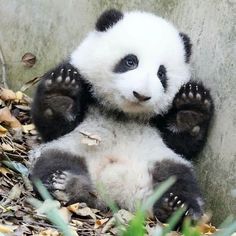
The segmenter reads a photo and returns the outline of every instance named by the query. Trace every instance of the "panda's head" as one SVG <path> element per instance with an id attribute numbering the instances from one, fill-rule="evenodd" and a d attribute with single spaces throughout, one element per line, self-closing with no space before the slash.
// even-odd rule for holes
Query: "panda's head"
<path id="1" fill-rule="evenodd" d="M 167 110 L 179 88 L 190 79 L 189 60 L 191 52 L 191 46 L 189 38 L 185 34 L 179 33 L 173 25 L 165 20 L 159 17 L 149 13 L 137 11 L 124 13 L 116 10 L 110 10 L 103 13 L 97 21 L 96 26 L 94 31 L 90 32 L 78 48 L 72 53 L 70 62 L 78 69 L 83 77 L 92 85 L 94 94 L 102 105 L 108 109 L 116 109 L 132 115 L 149 116 L 162 113 Z"/>

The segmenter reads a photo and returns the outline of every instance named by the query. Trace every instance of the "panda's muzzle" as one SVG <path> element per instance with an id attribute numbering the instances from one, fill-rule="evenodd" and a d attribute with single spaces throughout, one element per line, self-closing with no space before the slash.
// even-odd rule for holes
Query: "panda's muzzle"
<path id="1" fill-rule="evenodd" d="M 141 102 L 147 101 L 151 99 L 152 98 L 147 96 L 137 93 L 139 92 L 133 91 L 133 94 L 135 98 L 136 98 Z"/>

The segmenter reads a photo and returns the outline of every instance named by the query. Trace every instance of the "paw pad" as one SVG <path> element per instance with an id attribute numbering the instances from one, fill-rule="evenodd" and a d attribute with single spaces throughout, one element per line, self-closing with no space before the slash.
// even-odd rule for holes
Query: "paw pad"
<path id="1" fill-rule="evenodd" d="M 44 78 L 44 85 L 47 92 L 46 93 L 63 95 L 71 97 L 72 96 L 76 96 L 79 92 L 79 84 L 80 84 L 78 72 L 73 68 L 69 68 L 69 69 L 65 67 L 66 68 L 59 68 L 49 74 L 47 74 Z"/>
<path id="2" fill-rule="evenodd" d="M 182 86 L 179 92 L 176 96 L 174 100 L 174 103 L 175 105 L 178 109 L 183 107 L 184 106 L 188 106 L 197 105 L 199 108 L 199 105 L 202 109 L 206 110 L 210 110 L 210 109 L 212 106 L 212 100 L 211 98 L 208 90 L 204 88 L 202 84 L 200 83 L 192 82 L 190 82 Z"/>
<path id="3" fill-rule="evenodd" d="M 65 190 L 67 181 L 68 181 L 69 175 L 69 173 L 65 171 L 59 171 L 55 172 L 52 176 L 52 184 L 54 189 L 57 190 Z"/>

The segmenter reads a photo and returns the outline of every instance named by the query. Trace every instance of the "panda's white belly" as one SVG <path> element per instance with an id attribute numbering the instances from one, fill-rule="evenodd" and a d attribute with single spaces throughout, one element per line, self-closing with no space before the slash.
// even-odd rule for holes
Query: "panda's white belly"
<path id="1" fill-rule="evenodd" d="M 101 184 L 101 187 L 110 198 L 118 202 L 119 205 L 130 210 L 134 210 L 136 203 L 145 199 L 152 193 L 152 170 L 155 162 L 165 159 L 171 159 L 180 162 L 186 162 L 166 146 L 163 142 L 157 130 L 147 125 L 135 123 L 120 123 L 95 114 L 89 116 L 73 131 L 57 140 L 48 143 L 45 148 L 61 149 L 62 151 L 69 152 L 84 158 L 86 162 L 92 180 L 94 184 Z M 97 139 L 101 142 L 94 144 L 93 138 Z M 85 135 L 91 135 L 91 139 Z"/>

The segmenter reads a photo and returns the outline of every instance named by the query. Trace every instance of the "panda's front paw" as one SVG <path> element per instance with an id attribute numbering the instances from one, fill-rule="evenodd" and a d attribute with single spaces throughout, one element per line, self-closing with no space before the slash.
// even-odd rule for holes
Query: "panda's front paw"
<path id="1" fill-rule="evenodd" d="M 37 99 L 40 103 L 42 107 L 42 114 L 45 120 L 50 119 L 57 119 L 55 120 L 61 119 L 65 120 L 69 122 L 73 122 L 75 120 L 78 113 L 79 101 L 81 89 L 79 75 L 78 71 L 69 64 L 64 65 L 60 66 L 44 75 L 40 84 L 39 87 L 40 92 L 38 94 L 39 97 Z"/>
<path id="2" fill-rule="evenodd" d="M 180 91 L 177 94 L 173 102 L 173 107 L 176 112 L 175 122 L 174 127 L 178 132 L 186 131 L 190 133 L 193 137 L 199 133 L 201 128 L 201 124 L 210 120 L 213 113 L 214 105 L 209 90 L 204 87 L 201 83 L 193 82 L 189 82 L 181 87 Z"/>

